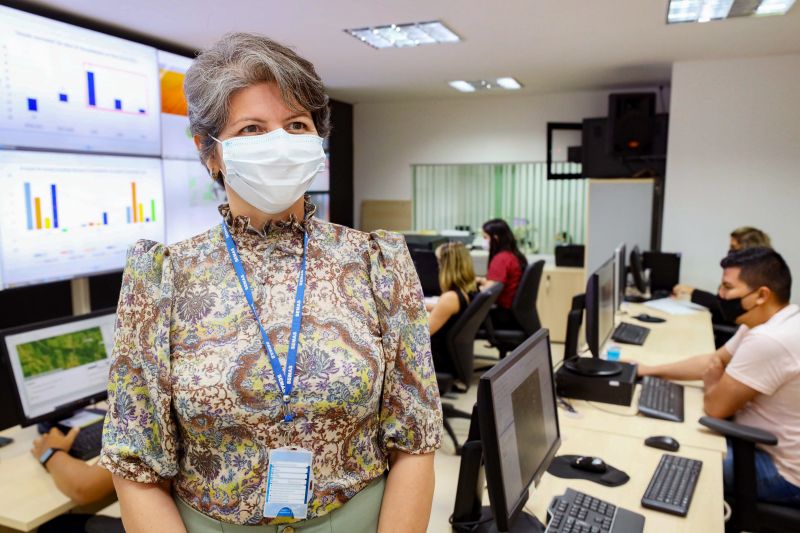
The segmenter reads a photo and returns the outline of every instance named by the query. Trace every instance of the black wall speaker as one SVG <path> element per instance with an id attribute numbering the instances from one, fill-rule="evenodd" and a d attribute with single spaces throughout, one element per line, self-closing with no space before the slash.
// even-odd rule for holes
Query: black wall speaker
<path id="1" fill-rule="evenodd" d="M 608 153 L 614 155 L 651 155 L 653 150 L 653 140 L 655 132 L 656 92 L 650 93 L 621 93 L 609 95 L 608 138 Z"/>

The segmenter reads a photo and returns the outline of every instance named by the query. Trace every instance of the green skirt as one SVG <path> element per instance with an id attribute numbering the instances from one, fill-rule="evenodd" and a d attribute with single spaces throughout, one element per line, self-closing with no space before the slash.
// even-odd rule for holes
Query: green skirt
<path id="1" fill-rule="evenodd" d="M 224 523 L 209 517 L 191 507 L 178 497 L 174 497 L 177 507 L 188 533 L 291 533 L 295 531 L 305 533 L 376 533 L 385 485 L 385 476 L 381 476 L 361 491 L 343 506 L 323 516 L 286 525 L 249 526 Z"/>

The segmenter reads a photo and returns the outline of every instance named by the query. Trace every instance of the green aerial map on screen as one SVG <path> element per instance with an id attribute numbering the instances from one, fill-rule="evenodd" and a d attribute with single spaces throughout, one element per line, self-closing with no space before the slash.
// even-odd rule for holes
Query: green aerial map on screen
<path id="1" fill-rule="evenodd" d="M 95 327 L 88 329 L 17 345 L 17 349 L 23 372 L 24 377 L 28 378 L 51 371 L 72 368 L 104 359 L 107 355 L 100 328 Z"/>

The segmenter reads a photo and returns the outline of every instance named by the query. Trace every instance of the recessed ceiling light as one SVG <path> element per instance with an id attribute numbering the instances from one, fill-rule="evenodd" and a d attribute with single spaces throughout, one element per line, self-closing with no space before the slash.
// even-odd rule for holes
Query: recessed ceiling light
<path id="1" fill-rule="evenodd" d="M 669 0 L 667 19 L 668 24 L 692 22 L 704 23 L 714 20 L 722 20 L 727 18 L 772 15 L 782 15 L 789 11 L 794 4 L 796 0 Z"/>
<path id="2" fill-rule="evenodd" d="M 479 80 L 469 81 L 459 80 L 447 82 L 450 86 L 462 92 L 471 92 L 496 89 L 497 87 L 508 90 L 517 90 L 523 87 L 514 77 L 504 77 L 500 78 L 487 80 Z"/>
<path id="3" fill-rule="evenodd" d="M 462 80 L 456 80 L 448 82 L 449 85 L 455 89 L 461 92 L 475 92 L 476 88 L 470 83 L 466 81 Z"/>
<path id="4" fill-rule="evenodd" d="M 440 21 L 425 22 L 401 24 L 394 24 L 364 28 L 343 30 L 347 33 L 373 47 L 379 49 L 397 47 L 397 48 L 412 47 L 427 44 L 453 43 L 460 42 L 461 38 Z"/>
<path id="5" fill-rule="evenodd" d="M 503 77 L 496 80 L 497 85 L 505 89 L 510 90 L 519 90 L 522 86 L 515 78 L 511 77 Z"/>

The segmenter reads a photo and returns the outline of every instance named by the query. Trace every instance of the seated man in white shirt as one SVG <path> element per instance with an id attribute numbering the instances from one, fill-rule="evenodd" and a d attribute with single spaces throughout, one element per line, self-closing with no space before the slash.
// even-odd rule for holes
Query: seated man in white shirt
<path id="1" fill-rule="evenodd" d="M 767 248 L 751 248 L 731 253 L 722 260 L 723 276 L 718 295 L 723 314 L 740 325 L 736 335 L 715 353 L 692 357 L 672 364 L 638 367 L 639 374 L 679 380 L 703 380 L 705 385 L 704 408 L 708 415 L 719 418 L 735 417 L 735 422 L 765 430 L 777 436 L 779 444 L 756 449 L 757 494 L 760 500 L 786 505 L 800 506 L 800 307 L 790 304 L 791 274 L 785 260 L 776 252 Z M 731 446 L 724 464 L 726 492 L 731 492 L 733 467 Z"/>

